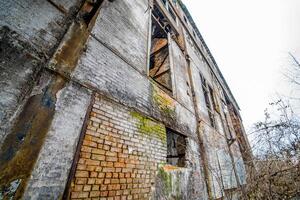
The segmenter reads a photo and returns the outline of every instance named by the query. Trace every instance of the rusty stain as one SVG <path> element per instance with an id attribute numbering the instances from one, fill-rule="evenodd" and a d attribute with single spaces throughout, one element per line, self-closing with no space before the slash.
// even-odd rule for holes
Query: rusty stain
<path id="1" fill-rule="evenodd" d="M 36 161 L 38 153 L 42 146 L 47 133 L 53 118 L 55 110 L 56 97 L 56 93 L 63 88 L 66 82 L 62 77 L 56 76 L 51 82 L 45 90 L 43 94 L 36 95 L 29 98 L 23 110 L 19 116 L 15 125 L 11 133 L 6 138 L 0 151 L 0 189 L 6 188 L 9 183 L 17 179 L 23 179 L 15 195 L 16 199 L 20 198 L 23 192 L 32 169 Z"/>
<path id="2" fill-rule="evenodd" d="M 163 167 L 164 171 L 172 171 L 181 169 L 185 169 L 183 168 L 171 165 L 166 165 L 164 166 Z"/>
<path id="3" fill-rule="evenodd" d="M 93 14 L 93 16 L 89 16 L 91 21 L 86 25 L 86 21 L 82 18 L 78 21 L 73 22 L 60 45 L 56 51 L 50 63 L 49 68 L 58 74 L 53 78 L 48 86 L 44 89 L 43 93 L 30 97 L 26 103 L 23 110 L 18 117 L 12 131 L 5 139 L 4 144 L 1 148 L 0 153 L 0 191 L 4 191 L 8 188 L 10 183 L 16 180 L 22 180 L 13 198 L 17 199 L 21 198 L 32 170 L 39 154 L 52 121 L 55 113 L 56 96 L 57 92 L 63 88 L 67 82 L 69 76 L 76 66 L 80 56 L 84 49 L 91 30 L 95 22 L 96 17 L 99 13 L 100 1 L 96 4 L 97 10 L 91 7 L 90 3 L 87 0 L 82 7 L 78 15 L 83 17 L 85 13 Z M 52 0 L 47 1 L 53 4 Z M 11 197 L 5 196 L 3 198 L 9 198 Z M 63 11 L 59 6 L 59 10 Z M 57 7 L 56 3 L 54 6 Z"/>
<path id="4" fill-rule="evenodd" d="M 91 29 L 94 25 L 97 14 L 98 16 L 99 9 L 94 15 L 91 20 L 89 24 L 86 24 L 84 20 L 76 21 L 72 24 L 67 33 L 65 41 L 59 46 L 49 67 L 53 70 L 67 77 L 69 77 L 71 73 L 77 65 L 80 56 L 85 49 L 85 45 L 87 41 L 91 31 Z M 92 12 L 93 8 L 92 9 L 89 2 L 85 2 L 80 11 L 79 15 L 83 16 L 86 12 Z"/>

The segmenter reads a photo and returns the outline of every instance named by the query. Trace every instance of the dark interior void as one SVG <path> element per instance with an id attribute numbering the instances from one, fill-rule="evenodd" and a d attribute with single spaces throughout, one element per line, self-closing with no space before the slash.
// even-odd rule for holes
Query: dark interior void
<path id="1" fill-rule="evenodd" d="M 174 165 L 172 166 L 184 167 L 185 165 L 185 161 L 186 143 L 186 137 L 180 134 L 179 134 L 168 128 L 167 129 L 167 164 Z"/>

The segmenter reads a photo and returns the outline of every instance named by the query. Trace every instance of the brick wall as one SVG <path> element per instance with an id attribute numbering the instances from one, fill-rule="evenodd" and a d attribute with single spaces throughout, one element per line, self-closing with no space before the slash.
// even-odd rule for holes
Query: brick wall
<path id="1" fill-rule="evenodd" d="M 71 199 L 82 199 L 86 198 L 105 199 L 149 199 L 151 194 L 151 187 L 154 183 L 157 169 L 160 164 L 165 162 L 166 152 L 166 131 L 163 125 L 136 112 L 128 109 L 118 104 L 110 102 L 96 95 L 95 102 L 92 109 L 80 153 L 80 157 L 76 169 L 76 173 L 71 185 Z"/>

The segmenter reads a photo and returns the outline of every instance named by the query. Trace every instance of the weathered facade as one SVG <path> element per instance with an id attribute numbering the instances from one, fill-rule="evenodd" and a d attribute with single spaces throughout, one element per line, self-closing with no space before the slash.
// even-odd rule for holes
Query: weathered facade
<path id="1" fill-rule="evenodd" d="M 68 0 L 64 1 L 50 0 L 35 1 L 31 0 L 1 1 L 0 23 L 0 199 L 99 199 L 103 200 L 136 199 L 241 199 L 243 195 L 243 187 L 246 183 L 246 176 L 251 155 L 239 113 L 239 108 L 218 67 L 186 8 L 180 0 L 141 0 L 137 1 L 127 0 Z"/>

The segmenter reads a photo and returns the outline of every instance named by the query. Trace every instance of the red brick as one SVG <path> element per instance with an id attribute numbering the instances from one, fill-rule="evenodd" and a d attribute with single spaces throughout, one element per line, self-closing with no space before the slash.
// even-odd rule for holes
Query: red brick
<path id="1" fill-rule="evenodd" d="M 117 157 L 117 153 L 116 152 L 112 152 L 108 151 L 106 153 L 107 156 Z"/>
<path id="2" fill-rule="evenodd" d="M 105 172 L 114 172 L 116 170 L 114 168 L 110 168 L 104 167 L 102 171 Z"/>
<path id="3" fill-rule="evenodd" d="M 111 147 L 107 145 L 103 145 L 103 149 L 105 150 L 109 150 L 110 148 Z"/>
<path id="4" fill-rule="evenodd" d="M 83 146 L 81 148 L 82 153 L 83 152 L 91 153 L 92 149 L 91 147 Z"/>
<path id="5" fill-rule="evenodd" d="M 105 150 L 100 149 L 96 148 L 92 148 L 91 151 L 93 154 L 97 154 L 104 155 L 105 154 Z"/>
<path id="6" fill-rule="evenodd" d="M 107 197 L 108 195 L 108 191 L 102 191 L 100 194 L 101 197 Z"/>
<path id="7" fill-rule="evenodd" d="M 98 176 L 98 173 L 96 172 L 91 172 L 90 175 L 91 178 L 94 178 Z"/>
<path id="8" fill-rule="evenodd" d="M 95 184 L 103 184 L 104 179 L 99 179 L 98 177 L 95 181 Z"/>
<path id="9" fill-rule="evenodd" d="M 99 197 L 100 195 L 100 191 L 91 191 L 90 193 L 90 197 Z"/>
<path id="10" fill-rule="evenodd" d="M 107 185 L 101 185 L 100 188 L 101 191 L 103 191 L 107 190 Z"/>
<path id="11" fill-rule="evenodd" d="M 106 159 L 106 161 L 110 162 L 114 162 L 118 161 L 118 158 L 116 157 L 111 157 L 107 156 Z"/>
<path id="12" fill-rule="evenodd" d="M 105 160 L 105 156 L 103 155 L 96 154 L 92 154 L 92 157 L 90 157 L 94 160 L 104 161 Z"/>
<path id="13" fill-rule="evenodd" d="M 97 147 L 97 143 L 91 141 L 85 140 L 84 139 L 83 144 L 84 146 L 93 147 Z"/>
<path id="14" fill-rule="evenodd" d="M 118 176 L 119 174 L 117 173 L 113 173 L 113 178 L 118 178 Z"/>
<path id="15" fill-rule="evenodd" d="M 88 178 L 88 182 L 87 183 L 91 185 L 94 184 L 95 184 L 95 180 L 97 179 L 94 178 Z"/>
<path id="16" fill-rule="evenodd" d="M 86 169 L 86 165 L 80 164 L 77 165 L 77 170 L 85 170 Z"/>
<path id="17" fill-rule="evenodd" d="M 75 176 L 76 177 L 82 178 L 87 177 L 89 177 L 89 175 L 88 171 L 76 171 Z"/>
<path id="18" fill-rule="evenodd" d="M 119 179 L 111 179 L 111 183 L 113 184 L 117 184 L 121 182 L 120 181 Z"/>
<path id="19" fill-rule="evenodd" d="M 92 187 L 92 191 L 99 191 L 100 186 L 98 185 L 93 185 Z"/>
<path id="20" fill-rule="evenodd" d="M 111 196 L 115 196 L 116 192 L 114 191 L 109 191 L 108 196 L 113 197 Z"/>
<path id="21" fill-rule="evenodd" d="M 126 179 L 122 178 L 121 177 L 120 182 L 121 184 L 126 183 Z"/>
<path id="22" fill-rule="evenodd" d="M 124 163 L 122 163 L 116 162 L 115 164 L 114 162 L 114 167 L 121 167 L 122 168 L 126 166 Z"/>
<path id="23" fill-rule="evenodd" d="M 86 185 L 83 187 L 83 191 L 90 191 L 91 189 L 91 185 Z"/>
<path id="24" fill-rule="evenodd" d="M 96 166 L 95 171 L 98 172 L 102 172 L 102 167 L 98 166 Z"/>
<path id="25" fill-rule="evenodd" d="M 110 184 L 111 179 L 110 181 L 110 179 L 105 179 L 104 182 L 104 184 Z"/>
<path id="26" fill-rule="evenodd" d="M 83 185 L 75 185 L 73 191 L 78 192 L 82 191 L 83 189 Z"/>
<path id="27" fill-rule="evenodd" d="M 89 194 L 89 192 L 79 192 L 77 199 L 78 198 L 87 198 Z"/>
<path id="28" fill-rule="evenodd" d="M 87 182 L 87 178 L 77 178 L 75 179 L 76 181 L 75 180 L 76 184 L 86 184 Z"/>
<path id="29" fill-rule="evenodd" d="M 92 165 L 99 166 L 100 165 L 100 161 L 95 160 L 91 160 L 89 159 L 84 162 L 88 165 Z"/>
<path id="30" fill-rule="evenodd" d="M 93 166 L 89 165 L 86 167 L 86 170 L 91 172 L 94 171 L 95 171 L 96 167 L 97 166 Z"/>
<path id="31" fill-rule="evenodd" d="M 98 178 L 104 178 L 105 177 L 105 173 L 98 173 Z"/>

